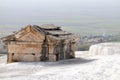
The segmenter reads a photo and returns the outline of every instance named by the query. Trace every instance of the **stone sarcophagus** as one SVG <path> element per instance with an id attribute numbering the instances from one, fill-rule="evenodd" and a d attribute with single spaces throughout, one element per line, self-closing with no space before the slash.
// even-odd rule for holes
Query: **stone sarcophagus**
<path id="1" fill-rule="evenodd" d="M 75 54 L 74 53 L 76 45 L 75 47 L 76 40 L 75 42 L 75 36 L 72 34 L 61 30 L 60 27 L 58 27 L 52 24 L 46 24 L 48 25 L 43 25 L 39 26 L 35 25 L 29 25 L 19 31 L 18 31 L 13 34 L 6 37 L 3 37 L 2 40 L 7 46 L 8 48 L 7 62 L 9 63 L 13 62 L 26 61 L 37 61 L 35 62 L 44 61 L 56 61 L 66 59 L 74 58 L 75 56 Z"/>

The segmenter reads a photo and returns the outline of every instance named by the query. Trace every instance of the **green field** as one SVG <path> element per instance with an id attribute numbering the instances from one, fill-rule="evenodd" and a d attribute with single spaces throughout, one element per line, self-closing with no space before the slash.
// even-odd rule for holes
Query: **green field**
<path id="1" fill-rule="evenodd" d="M 79 34 L 83 36 L 90 35 L 102 35 L 100 34 L 104 35 L 108 34 L 106 35 L 113 35 L 120 34 L 120 23 L 110 23 L 108 24 L 102 24 L 90 25 L 76 26 L 66 26 L 62 27 L 63 29 L 71 32 Z"/>
<path id="2" fill-rule="evenodd" d="M 71 33 L 79 34 L 83 36 L 88 35 L 102 35 L 100 34 L 105 35 L 105 34 L 112 35 L 120 34 L 120 25 L 119 21 L 120 21 L 119 19 L 112 20 L 104 19 L 106 20 L 102 19 L 94 19 L 92 20 L 88 19 L 85 19 L 81 20 L 48 20 L 34 21 L 32 22 L 36 22 L 38 23 L 33 23 L 38 25 L 52 23 L 58 26 L 62 26 L 62 30 L 63 29 L 66 31 L 73 32 Z M 25 24 L 23 25 L 0 25 L 0 33 L 7 33 L 12 32 L 18 30 L 19 30 L 23 27 L 27 25 Z M 39 24 L 40 23 L 42 24 Z"/>

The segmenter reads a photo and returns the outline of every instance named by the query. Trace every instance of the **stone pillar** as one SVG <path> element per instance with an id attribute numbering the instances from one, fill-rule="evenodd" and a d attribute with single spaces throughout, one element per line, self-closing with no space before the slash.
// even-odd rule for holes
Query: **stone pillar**
<path id="1" fill-rule="evenodd" d="M 70 44 L 71 48 L 71 53 L 70 53 L 73 58 L 75 58 L 75 56 L 76 44 L 74 42 Z"/>
<path id="2" fill-rule="evenodd" d="M 12 63 L 13 61 L 13 54 L 12 53 L 8 53 L 7 58 L 7 63 Z"/>
<path id="3" fill-rule="evenodd" d="M 49 44 L 49 54 L 52 55 L 54 54 L 54 45 L 53 44 Z"/>
<path id="4" fill-rule="evenodd" d="M 49 44 L 49 60 L 47 61 L 56 61 L 56 55 L 54 53 L 54 44 Z"/>

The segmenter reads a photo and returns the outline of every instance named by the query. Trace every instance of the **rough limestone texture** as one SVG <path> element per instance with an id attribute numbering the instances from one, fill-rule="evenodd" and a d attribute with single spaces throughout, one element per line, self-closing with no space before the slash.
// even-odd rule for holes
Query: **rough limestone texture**
<path id="1" fill-rule="evenodd" d="M 89 50 L 89 55 L 93 55 L 91 56 L 96 55 L 109 55 L 116 54 L 120 54 L 120 43 L 99 43 L 101 44 L 96 44 L 91 46 Z"/>

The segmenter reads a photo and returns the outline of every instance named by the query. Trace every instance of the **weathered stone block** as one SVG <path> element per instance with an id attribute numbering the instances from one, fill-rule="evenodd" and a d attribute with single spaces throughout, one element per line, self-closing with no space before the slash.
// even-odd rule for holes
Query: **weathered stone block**
<path id="1" fill-rule="evenodd" d="M 49 55 L 49 61 L 56 61 L 56 55 Z"/>

